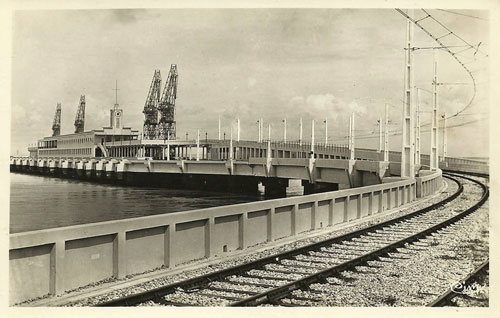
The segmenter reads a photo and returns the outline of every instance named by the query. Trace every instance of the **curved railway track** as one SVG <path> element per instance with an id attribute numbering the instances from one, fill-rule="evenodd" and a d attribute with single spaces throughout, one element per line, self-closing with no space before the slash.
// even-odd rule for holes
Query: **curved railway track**
<path id="1" fill-rule="evenodd" d="M 472 272 L 465 277 L 462 281 L 458 283 L 458 286 L 454 286 L 442 294 L 431 302 L 426 305 L 429 307 L 440 307 L 445 306 L 451 304 L 453 299 L 456 297 L 464 297 L 461 295 L 467 295 L 463 291 L 464 289 L 469 287 L 472 282 L 477 281 L 480 275 L 489 270 L 489 258 L 482 263 Z"/>
<path id="2" fill-rule="evenodd" d="M 445 176 L 459 185 L 457 191 L 442 201 L 400 217 L 330 239 L 233 267 L 147 291 L 101 303 L 96 306 L 131 306 L 156 304 L 170 306 L 256 306 L 266 304 L 289 306 L 291 303 L 282 303 L 280 299 L 292 297 L 293 292 L 299 290 L 308 290 L 313 283 L 327 283 L 329 279 L 337 277 L 344 271 L 388 255 L 397 248 L 411 244 L 459 221 L 476 210 L 488 199 L 489 191 L 487 186 L 476 180 L 460 175 L 449 174 Z M 460 178 L 481 187 L 482 192 L 481 199 L 473 205 L 462 211 L 448 209 L 444 206 L 454 200 L 458 200 L 465 189 Z"/>

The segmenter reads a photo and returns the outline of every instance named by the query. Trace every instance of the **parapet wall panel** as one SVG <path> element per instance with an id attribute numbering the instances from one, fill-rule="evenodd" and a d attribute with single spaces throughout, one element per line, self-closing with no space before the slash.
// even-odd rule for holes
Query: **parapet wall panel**
<path id="1" fill-rule="evenodd" d="M 316 222 L 316 228 L 323 228 L 328 226 L 329 214 L 330 200 L 326 200 L 322 201 L 319 201 L 317 205 L 315 214 Z"/>
<path id="2" fill-rule="evenodd" d="M 171 258 L 171 263 L 175 265 L 181 264 L 193 260 L 204 258 L 206 255 L 206 230 L 208 219 L 204 219 L 190 222 L 181 223 L 175 224 L 175 232 L 172 237 L 172 243 L 171 247 L 172 251 Z"/>
<path id="3" fill-rule="evenodd" d="M 333 225 L 337 224 L 342 223 L 344 222 L 345 212 L 346 198 L 344 197 L 340 197 L 342 198 L 336 198 L 334 199 L 333 218 Z"/>
<path id="4" fill-rule="evenodd" d="M 312 203 L 307 203 L 303 204 L 299 204 L 298 206 L 298 210 L 296 213 L 296 233 L 300 233 L 308 231 L 312 230 L 311 229 L 311 217 L 312 213 L 313 205 Z"/>
<path id="5" fill-rule="evenodd" d="M 273 225 L 274 238 L 277 239 L 286 237 L 291 236 L 292 232 L 291 233 L 292 225 L 292 211 L 295 206 L 287 206 L 283 207 L 275 208 L 275 213 Z"/>
<path id="6" fill-rule="evenodd" d="M 64 289 L 71 289 L 83 286 L 91 283 L 109 278 L 113 276 L 113 235 L 105 235 L 94 237 L 67 241 L 65 245 L 64 270 Z"/>
<path id="7" fill-rule="evenodd" d="M 51 245 L 38 246 L 11 250 L 9 252 L 9 272 L 10 278 L 9 303 L 14 304 L 29 299 L 45 295 L 50 292 L 50 261 Z"/>
<path id="8" fill-rule="evenodd" d="M 373 214 L 381 212 L 380 209 L 380 202 L 382 194 L 382 192 L 380 191 L 376 191 L 373 193 L 372 202 L 372 207 L 371 214 Z"/>
<path id="9" fill-rule="evenodd" d="M 237 250 L 239 247 L 239 224 L 241 215 L 232 215 L 228 216 L 215 218 L 214 223 L 213 239 L 212 246 L 214 255 L 220 255 L 226 252 Z"/>
<path id="10" fill-rule="evenodd" d="M 361 195 L 361 203 L 360 207 L 361 207 L 360 215 L 361 217 L 365 217 L 369 215 L 369 206 L 370 194 L 368 193 L 366 193 Z"/>
<path id="11" fill-rule="evenodd" d="M 268 217 L 269 210 L 262 210 L 260 211 L 254 211 L 248 213 L 247 227 L 246 235 L 247 233 L 247 245 L 250 247 L 267 241 L 267 237 Z"/>
<path id="12" fill-rule="evenodd" d="M 160 227 L 150 228 L 131 231 L 126 233 L 126 254 L 127 268 L 127 274 L 139 273 L 156 268 L 158 268 L 164 265 L 165 257 L 165 233 L 166 229 L 165 225 Z"/>
<path id="13" fill-rule="evenodd" d="M 358 205 L 359 195 L 353 195 L 349 197 L 348 208 L 348 212 L 347 217 L 348 215 L 348 221 L 354 220 L 358 218 Z"/>

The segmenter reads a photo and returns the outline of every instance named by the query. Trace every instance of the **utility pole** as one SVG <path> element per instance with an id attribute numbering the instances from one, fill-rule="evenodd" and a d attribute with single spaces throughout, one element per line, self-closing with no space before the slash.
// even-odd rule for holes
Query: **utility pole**
<path id="1" fill-rule="evenodd" d="M 271 158 L 271 124 L 268 124 L 268 136 L 267 147 L 267 151 L 266 155 L 268 162 Z"/>
<path id="2" fill-rule="evenodd" d="M 240 120 L 238 117 L 237 122 L 237 140 L 239 143 L 240 139 Z"/>
<path id="3" fill-rule="evenodd" d="M 420 145 L 421 147 L 420 140 L 420 101 L 419 88 L 417 88 L 416 91 L 416 111 L 415 136 L 415 165 L 419 165 L 421 164 L 421 160 Z"/>
<path id="4" fill-rule="evenodd" d="M 302 133 L 303 125 L 302 118 L 300 118 L 299 131 L 299 145 L 302 145 Z"/>
<path id="5" fill-rule="evenodd" d="M 388 127 L 389 123 L 388 116 L 388 104 L 385 104 L 385 119 L 384 144 L 384 161 L 387 162 L 389 161 L 389 136 Z"/>
<path id="6" fill-rule="evenodd" d="M 404 86 L 404 101 L 402 121 L 402 140 L 401 163 L 401 177 L 414 178 L 415 169 L 414 144 L 414 124 L 413 119 L 414 115 L 413 102 L 412 100 L 413 96 L 413 55 L 412 48 L 413 26 L 411 21 L 408 17 L 407 22 L 406 47 L 405 48 L 405 63 Z M 410 18 L 414 15 L 411 9 L 409 13 Z"/>
<path id="7" fill-rule="evenodd" d="M 314 129 L 315 131 L 314 126 L 315 122 L 313 118 L 311 128 L 311 159 L 314 159 L 314 144 L 315 142 Z"/>
<path id="8" fill-rule="evenodd" d="M 442 116 L 443 120 L 443 154 L 442 161 L 446 161 L 445 160 L 447 156 L 447 123 L 446 114 L 445 112 Z"/>
<path id="9" fill-rule="evenodd" d="M 263 119 L 261 118 L 256 122 L 258 122 L 259 138 L 259 143 L 263 141 Z"/>
<path id="10" fill-rule="evenodd" d="M 200 140 L 200 132 L 198 128 L 197 132 L 196 149 L 196 161 L 199 161 L 199 156 Z"/>
<path id="11" fill-rule="evenodd" d="M 232 160 L 233 158 L 233 131 L 232 126 L 231 124 L 230 131 L 230 135 L 229 152 L 229 159 Z"/>
<path id="12" fill-rule="evenodd" d="M 326 117 L 324 121 L 325 125 L 325 147 L 328 143 L 328 124 L 327 119 Z"/>
<path id="13" fill-rule="evenodd" d="M 377 121 L 379 125 L 379 145 L 378 152 L 382 152 L 382 118 L 378 118 L 380 119 Z"/>
<path id="14" fill-rule="evenodd" d="M 438 95 L 437 88 L 438 84 L 437 79 L 437 65 L 436 52 L 434 49 L 434 54 L 433 83 L 432 81 L 433 89 L 433 96 L 431 126 L 431 143 L 430 162 L 430 166 L 431 170 L 435 170 L 439 168 L 438 139 L 439 132 L 438 127 Z"/>
<path id="15" fill-rule="evenodd" d="M 221 124 L 220 115 L 218 118 L 218 140 L 221 140 Z"/>
<path id="16" fill-rule="evenodd" d="M 355 158 L 355 115 L 353 111 L 352 114 L 350 118 L 350 139 L 349 137 L 350 143 L 349 147 L 350 149 L 350 160 L 354 160 Z"/>
<path id="17" fill-rule="evenodd" d="M 283 120 L 283 125 L 284 123 L 283 130 L 283 141 L 286 142 L 286 130 L 287 122 L 286 118 L 284 119 Z"/>

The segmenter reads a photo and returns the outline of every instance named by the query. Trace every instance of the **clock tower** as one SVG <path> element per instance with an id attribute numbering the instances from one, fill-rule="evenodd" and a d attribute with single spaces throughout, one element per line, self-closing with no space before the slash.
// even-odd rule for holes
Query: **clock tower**
<path id="1" fill-rule="evenodd" d="M 115 104 L 113 108 L 113 109 L 110 110 L 110 124 L 111 128 L 116 129 L 120 129 L 122 128 L 122 124 L 123 110 L 118 108 L 120 106 L 117 104 Z"/>
<path id="2" fill-rule="evenodd" d="M 110 125 L 112 129 L 122 129 L 123 123 L 122 125 L 123 118 L 122 120 L 123 114 L 123 110 L 118 108 L 120 107 L 119 106 L 117 96 L 117 91 L 119 90 L 117 87 L 117 80 L 115 89 L 116 97 L 115 103 L 113 109 L 110 110 Z"/>

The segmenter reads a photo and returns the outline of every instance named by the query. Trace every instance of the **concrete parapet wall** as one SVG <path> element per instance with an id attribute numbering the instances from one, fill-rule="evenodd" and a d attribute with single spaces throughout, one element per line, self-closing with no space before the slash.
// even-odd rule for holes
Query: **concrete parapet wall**
<path id="1" fill-rule="evenodd" d="M 412 180 L 405 180 L 351 189 L 294 197 L 143 217 L 11 234 L 9 252 L 10 278 L 10 303 L 14 304 L 50 293 L 56 294 L 101 280 L 113 277 L 122 278 L 127 275 L 142 272 L 160 267 L 171 267 L 198 259 L 215 257 L 234 250 L 243 250 L 252 246 L 324 227 L 330 227 L 373 214 L 377 214 L 415 200 L 417 194 L 430 194 L 438 190 L 441 179 L 441 170 L 430 175 Z"/>

